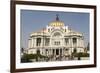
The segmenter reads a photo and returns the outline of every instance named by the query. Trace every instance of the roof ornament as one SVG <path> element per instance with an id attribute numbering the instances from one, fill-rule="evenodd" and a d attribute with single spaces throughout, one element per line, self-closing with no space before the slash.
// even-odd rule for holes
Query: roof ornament
<path id="1" fill-rule="evenodd" d="M 59 14 L 56 14 L 56 21 L 59 21 Z"/>

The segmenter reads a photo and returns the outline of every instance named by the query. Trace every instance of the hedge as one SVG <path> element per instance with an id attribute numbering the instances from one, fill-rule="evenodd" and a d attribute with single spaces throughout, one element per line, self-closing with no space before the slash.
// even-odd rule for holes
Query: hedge
<path id="1" fill-rule="evenodd" d="M 81 53 L 74 53 L 73 56 L 76 57 L 89 57 L 89 54 L 88 53 L 84 53 L 80 52 Z"/>

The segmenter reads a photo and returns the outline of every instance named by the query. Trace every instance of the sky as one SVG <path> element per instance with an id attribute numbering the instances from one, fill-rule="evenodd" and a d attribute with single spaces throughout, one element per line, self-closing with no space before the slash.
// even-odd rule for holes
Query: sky
<path id="1" fill-rule="evenodd" d="M 56 14 L 59 14 L 59 19 L 64 22 L 65 26 L 67 26 L 73 30 L 83 33 L 85 42 L 85 46 L 89 41 L 89 19 L 90 21 L 89 17 L 89 13 L 84 13 L 80 12 L 82 13 L 76 12 L 61 12 L 51 11 L 47 11 L 31 10 L 21 10 L 21 23 L 20 21 L 21 25 L 21 47 L 26 48 L 27 48 L 28 44 L 28 41 L 30 33 L 34 32 L 46 27 L 49 23 L 55 20 L 56 20 Z"/>

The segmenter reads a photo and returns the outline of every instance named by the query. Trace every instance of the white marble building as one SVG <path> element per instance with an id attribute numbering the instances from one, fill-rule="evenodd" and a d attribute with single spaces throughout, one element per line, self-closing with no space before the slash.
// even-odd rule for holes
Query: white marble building
<path id="1" fill-rule="evenodd" d="M 60 21 L 59 17 L 58 16 L 57 14 L 55 21 L 50 22 L 46 27 L 47 28 L 43 28 L 41 31 L 35 32 L 34 32 L 31 34 L 30 35 L 28 45 L 27 53 L 30 54 L 36 54 L 37 52 L 37 50 L 39 50 L 41 55 L 48 56 L 48 57 L 53 56 L 59 57 L 60 56 L 69 56 L 73 53 L 71 52 L 84 52 L 84 46 L 85 48 L 84 43 L 84 37 L 82 33 L 78 32 L 77 32 L 73 30 L 67 26 L 65 26 L 64 22 Z"/>

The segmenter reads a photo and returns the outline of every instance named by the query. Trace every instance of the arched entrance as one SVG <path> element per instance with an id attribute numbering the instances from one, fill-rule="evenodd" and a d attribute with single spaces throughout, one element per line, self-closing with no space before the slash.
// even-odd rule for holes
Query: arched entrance
<path id="1" fill-rule="evenodd" d="M 61 54 L 58 52 L 61 50 L 57 49 L 56 50 L 56 55 L 57 55 Z"/>

